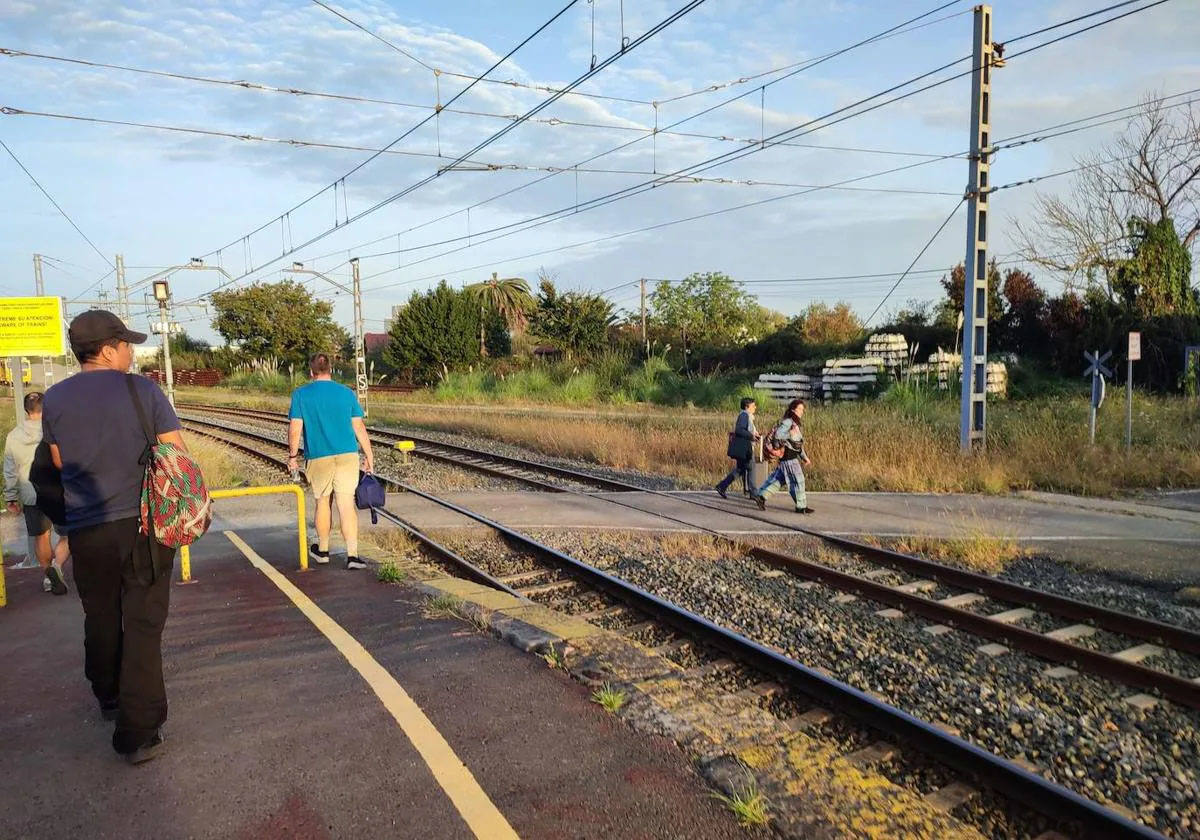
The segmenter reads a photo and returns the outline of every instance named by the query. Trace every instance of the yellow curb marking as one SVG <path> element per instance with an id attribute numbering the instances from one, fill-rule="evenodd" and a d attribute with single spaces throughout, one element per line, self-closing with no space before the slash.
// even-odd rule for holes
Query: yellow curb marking
<path id="1" fill-rule="evenodd" d="M 224 531 L 225 536 L 244 554 L 251 564 L 275 584 L 332 644 L 371 687 L 426 763 L 432 774 L 473 833 L 482 840 L 509 838 L 517 840 L 518 836 L 438 730 L 389 672 L 378 663 L 363 646 L 283 575 L 260 556 L 234 531 Z"/>

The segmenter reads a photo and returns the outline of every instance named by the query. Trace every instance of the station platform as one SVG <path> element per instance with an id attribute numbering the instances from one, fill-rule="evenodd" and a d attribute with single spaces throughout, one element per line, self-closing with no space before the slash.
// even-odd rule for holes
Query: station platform
<path id="1" fill-rule="evenodd" d="M 130 768 L 110 749 L 111 725 L 102 721 L 82 670 L 82 610 L 75 591 L 61 598 L 42 593 L 37 571 L 8 571 L 8 606 L 0 610 L 0 779 L 5 791 L 0 810 L 0 837 L 11 838 L 407 838 L 730 838 L 744 836 L 672 743 L 628 730 L 589 700 L 589 689 L 551 670 L 541 661 L 456 621 L 423 618 L 423 600 L 413 589 L 377 582 L 373 571 L 346 571 L 338 561 L 298 572 L 294 510 L 262 499 L 222 501 L 212 529 L 192 550 L 193 585 L 174 585 L 163 648 L 170 713 L 163 756 Z"/>

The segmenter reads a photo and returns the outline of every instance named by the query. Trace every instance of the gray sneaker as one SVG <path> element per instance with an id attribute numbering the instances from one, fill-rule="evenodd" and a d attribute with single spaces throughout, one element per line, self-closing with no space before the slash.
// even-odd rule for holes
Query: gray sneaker
<path id="1" fill-rule="evenodd" d="M 368 567 L 367 561 L 357 556 L 347 556 L 345 569 L 349 570 L 364 569 Z"/>

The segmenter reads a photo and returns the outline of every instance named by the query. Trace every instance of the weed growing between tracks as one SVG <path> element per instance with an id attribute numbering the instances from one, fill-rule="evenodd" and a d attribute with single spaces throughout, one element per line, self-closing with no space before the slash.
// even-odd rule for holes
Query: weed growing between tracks
<path id="1" fill-rule="evenodd" d="M 735 787 L 731 794 L 713 793 L 712 797 L 726 807 L 736 818 L 740 826 L 747 828 L 765 826 L 768 822 L 768 801 L 759 788 L 754 776 L 747 771 L 746 776 L 747 780 L 744 785 Z"/>
<path id="2" fill-rule="evenodd" d="M 383 562 L 378 566 L 377 573 L 377 578 L 380 582 L 389 583 L 400 583 L 407 579 L 407 574 L 394 562 L 389 560 Z"/>
<path id="3" fill-rule="evenodd" d="M 602 687 L 595 690 L 592 695 L 592 700 L 603 708 L 610 714 L 616 714 L 625 704 L 627 700 L 627 695 L 622 691 L 614 688 L 606 682 Z"/>
<path id="4" fill-rule="evenodd" d="M 923 556 L 934 561 L 956 566 L 984 574 L 995 575 L 1005 571 L 1010 565 L 1028 554 L 1012 537 L 990 534 L 977 526 L 967 528 L 959 535 L 944 538 L 920 535 L 880 539 L 868 535 L 860 538 L 863 542 L 888 548 L 904 553 Z"/>

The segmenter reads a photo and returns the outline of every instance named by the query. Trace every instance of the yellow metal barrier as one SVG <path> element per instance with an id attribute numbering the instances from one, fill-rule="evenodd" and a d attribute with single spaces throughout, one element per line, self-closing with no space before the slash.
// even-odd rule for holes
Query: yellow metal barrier
<path id="1" fill-rule="evenodd" d="M 409 463 L 409 454 L 414 451 L 415 447 L 414 441 L 408 440 L 402 440 L 395 443 L 393 448 L 400 454 L 401 461 L 404 465 Z"/>
<path id="2" fill-rule="evenodd" d="M 0 607 L 6 606 L 6 592 L 5 579 L 3 565 L 3 553 L 1 548 L 0 550 Z"/>
<path id="3" fill-rule="evenodd" d="M 300 486 L 293 484 L 211 490 L 210 496 L 213 500 L 236 497 L 270 495 L 290 493 L 295 496 L 297 505 L 298 544 L 301 571 L 308 571 L 308 549 L 304 491 Z M 182 546 L 180 552 L 180 560 L 181 582 L 186 583 L 194 582 L 191 577 L 190 554 L 189 546 Z M 3 596 L 3 581 L 0 577 L 0 600 Z"/>

